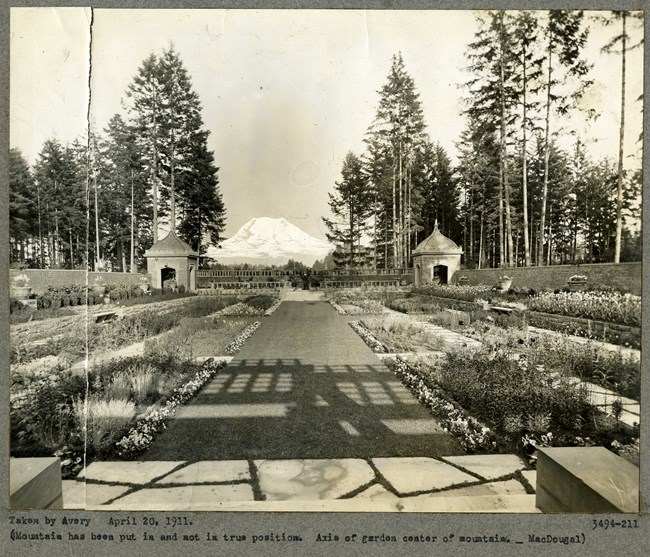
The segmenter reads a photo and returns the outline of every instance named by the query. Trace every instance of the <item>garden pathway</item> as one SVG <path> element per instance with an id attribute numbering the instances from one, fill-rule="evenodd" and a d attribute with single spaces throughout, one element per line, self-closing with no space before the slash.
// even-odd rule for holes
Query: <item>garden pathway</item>
<path id="1" fill-rule="evenodd" d="M 457 440 L 448 435 L 347 324 L 349 318 L 337 314 L 329 304 L 321 301 L 293 302 L 285 301 L 272 316 L 264 319 L 262 325 L 231 363 L 212 380 L 191 403 L 181 409 L 169 427 L 142 457 L 147 460 L 173 460 L 327 458 L 347 458 L 450 455 L 463 453 Z"/>

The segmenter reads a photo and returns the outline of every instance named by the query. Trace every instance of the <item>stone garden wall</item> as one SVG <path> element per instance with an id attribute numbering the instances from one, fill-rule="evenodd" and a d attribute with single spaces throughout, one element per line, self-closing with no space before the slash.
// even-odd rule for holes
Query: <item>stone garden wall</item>
<path id="1" fill-rule="evenodd" d="M 637 295 L 641 295 L 642 266 L 641 262 L 615 264 L 611 263 L 572 265 L 562 265 L 535 267 L 522 267 L 502 269 L 463 269 L 455 273 L 449 283 L 456 284 L 460 276 L 467 276 L 467 284 L 474 285 L 496 285 L 500 276 L 507 275 L 513 279 L 512 288 L 531 288 L 537 290 L 562 288 L 566 286 L 568 278 L 574 275 L 583 275 L 588 277 L 587 287 L 600 286 L 608 286 Z"/>
<path id="2" fill-rule="evenodd" d="M 43 294 L 50 286 L 56 288 L 65 287 L 75 285 L 84 285 L 88 282 L 89 285 L 93 285 L 97 277 L 101 277 L 102 282 L 108 285 L 123 284 L 139 284 L 141 276 L 145 276 L 150 280 L 149 274 L 135 273 L 109 272 L 87 272 L 83 270 L 37 269 L 25 269 L 21 271 L 12 269 L 10 272 L 10 280 L 19 275 L 25 275 L 30 279 L 29 286 L 32 287 L 32 292 L 36 294 Z"/>

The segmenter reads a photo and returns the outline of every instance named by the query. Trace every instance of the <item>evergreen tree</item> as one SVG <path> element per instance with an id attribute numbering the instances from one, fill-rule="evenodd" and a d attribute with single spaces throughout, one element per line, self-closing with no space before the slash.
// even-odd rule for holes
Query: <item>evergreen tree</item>
<path id="1" fill-rule="evenodd" d="M 546 48 L 545 49 L 546 59 L 544 115 L 544 174 L 541 199 L 537 261 L 538 265 L 544 265 L 544 248 L 546 241 L 546 218 L 548 195 L 549 167 L 552 140 L 551 119 L 553 113 L 566 114 L 575 102 L 580 99 L 591 82 L 587 78 L 590 67 L 580 56 L 587 40 L 588 30 L 583 29 L 583 11 L 551 10 L 548 15 L 545 31 Z M 571 77 L 579 80 L 572 89 L 562 91 L 557 88 L 560 83 L 566 86 Z"/>
<path id="2" fill-rule="evenodd" d="M 638 12 L 615 11 L 611 13 L 615 18 L 600 18 L 604 25 L 610 25 L 614 19 L 620 21 L 621 29 L 603 48 L 603 52 L 620 54 L 621 60 L 621 98 L 619 132 L 616 209 L 616 231 L 614 261 L 616 263 L 620 262 L 623 223 L 624 155 L 625 121 L 626 95 L 626 58 L 629 51 L 640 46 L 644 41 L 639 41 L 635 44 L 631 43 L 632 39 L 629 33 L 628 20 L 637 21 L 642 20 L 642 14 Z"/>
<path id="3" fill-rule="evenodd" d="M 367 253 L 361 243 L 363 234 L 368 230 L 368 219 L 371 213 L 372 193 L 368 186 L 368 177 L 364 174 L 362 160 L 350 151 L 345 157 L 341 173 L 343 179 L 335 185 L 335 194 L 329 194 L 329 207 L 335 219 L 322 218 L 329 231 L 326 235 L 329 241 L 336 245 L 334 256 L 337 266 L 352 267 L 364 266 L 367 261 Z"/>
<path id="4" fill-rule="evenodd" d="M 412 175 L 417 150 L 426 137 L 422 107 L 412 78 L 406 71 L 402 55 L 398 54 L 393 57 L 391 67 L 386 84 L 382 87 L 376 116 L 368 131 L 370 144 L 381 145 L 381 150 L 388 159 L 392 173 L 390 187 L 390 201 L 391 235 L 393 258 L 393 266 L 398 268 L 406 266 L 409 262 L 415 225 L 413 218 L 412 206 L 414 197 Z M 376 148 L 375 154 L 381 151 Z"/>
<path id="5" fill-rule="evenodd" d="M 24 264 L 28 257 L 33 258 L 37 253 L 34 249 L 34 238 L 38 239 L 38 212 L 35 183 L 29 165 L 20 150 L 12 148 L 9 153 L 9 233 L 11 244 L 10 258 L 12 262 L 18 261 Z"/>
<path id="6" fill-rule="evenodd" d="M 154 242 L 157 241 L 158 225 L 166 218 L 170 230 L 177 230 L 192 245 L 201 250 L 203 236 L 217 244 L 225 224 L 225 210 L 218 187 L 217 168 L 214 164 L 214 154 L 207 149 L 208 132 L 203 129 L 200 100 L 192 88 L 191 79 L 173 45 L 158 58 L 153 54 L 144 61 L 126 93 L 131 100 L 130 111 L 130 123 L 140 144 L 138 145 L 142 158 L 141 164 L 148 175 L 152 193 Z"/>

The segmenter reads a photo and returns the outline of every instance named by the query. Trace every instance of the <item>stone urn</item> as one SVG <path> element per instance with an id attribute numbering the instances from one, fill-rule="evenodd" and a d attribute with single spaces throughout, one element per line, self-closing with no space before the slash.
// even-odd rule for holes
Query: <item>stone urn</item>
<path id="1" fill-rule="evenodd" d="M 97 284 L 93 285 L 92 289 L 95 294 L 99 296 L 103 296 L 106 294 L 107 290 L 107 285 L 103 284 Z"/>
<path id="2" fill-rule="evenodd" d="M 143 291 L 141 292 L 145 293 L 145 294 L 149 292 L 150 286 L 148 282 L 140 282 L 139 284 L 139 288 Z"/>
<path id="3" fill-rule="evenodd" d="M 504 291 L 506 291 L 510 289 L 512 285 L 512 278 L 506 276 L 504 277 L 500 277 L 499 280 L 498 284 L 498 288 Z"/>
<path id="4" fill-rule="evenodd" d="M 580 291 L 585 289 L 587 285 L 587 277 L 583 275 L 574 275 L 568 279 L 567 283 L 568 287 L 571 291 Z"/>
<path id="5" fill-rule="evenodd" d="M 12 297 L 18 300 L 25 300 L 29 299 L 32 289 L 31 287 L 27 286 L 13 286 L 11 290 L 12 294 Z"/>
<path id="6" fill-rule="evenodd" d="M 29 299 L 32 289 L 29 285 L 29 278 L 24 274 L 16 276 L 13 280 L 13 283 L 11 287 L 11 296 L 16 299 L 21 300 L 25 300 Z"/>

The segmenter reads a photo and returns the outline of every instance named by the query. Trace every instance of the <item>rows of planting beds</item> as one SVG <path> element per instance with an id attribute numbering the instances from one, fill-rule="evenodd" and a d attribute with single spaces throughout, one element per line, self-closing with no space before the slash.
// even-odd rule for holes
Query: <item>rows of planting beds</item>
<path id="1" fill-rule="evenodd" d="M 621 395 L 636 400 L 640 400 L 640 360 L 629 351 L 611 350 L 593 341 L 577 342 L 564 335 L 529 331 L 517 313 L 509 316 L 495 316 L 492 321 L 488 321 L 489 314 L 481 309 L 464 315 L 464 320 L 444 311 L 428 316 L 430 322 L 479 341 L 490 351 L 507 350 L 533 367 L 540 366 L 553 370 L 563 376 L 572 377 L 600 385 Z"/>
<path id="2" fill-rule="evenodd" d="M 329 300 L 332 305 L 340 313 L 350 315 L 381 314 L 385 312 L 385 305 L 380 301 L 363 295 L 360 291 L 353 290 L 351 291 L 335 291 L 330 295 Z"/>
<path id="3" fill-rule="evenodd" d="M 641 297 L 628 294 L 623 294 L 606 289 L 583 292 L 556 291 L 552 292 L 541 292 L 517 290 L 499 291 L 486 286 L 432 285 L 415 289 L 409 294 L 387 304 L 393 309 L 405 313 L 434 313 L 443 308 L 451 308 L 472 312 L 487 305 L 509 307 L 519 311 L 528 324 L 561 332 L 600 340 L 634 348 L 640 348 Z"/>
<path id="4" fill-rule="evenodd" d="M 76 372 L 53 357 L 12 368 L 11 405 L 11 456 L 61 456 L 64 477 L 76 474 L 82 468 L 84 453 L 87 459 L 130 457 L 145 449 L 155 434 L 163 429 L 179 405 L 188 401 L 225 364 L 211 360 L 199 365 L 192 359 L 198 355 L 211 356 L 236 353 L 260 324 L 246 319 L 225 320 L 185 317 L 174 334 L 168 334 L 164 342 L 152 341 L 146 343 L 144 355 L 116 360 L 92 366 L 86 373 Z"/>
<path id="5" fill-rule="evenodd" d="M 184 318 L 190 317 L 194 318 L 206 316 L 240 303 L 246 308 L 251 308 L 255 311 L 246 312 L 241 309 L 240 314 L 257 315 L 272 307 L 275 298 L 268 296 L 254 296 L 243 298 L 226 296 L 205 298 L 195 297 L 182 305 L 174 307 L 173 311 L 166 311 L 157 307 L 155 311 L 146 309 L 126 315 L 121 319 L 103 323 L 97 323 L 81 316 L 60 334 L 53 338 L 47 338 L 39 344 L 12 341 L 11 364 L 18 364 L 56 354 L 66 360 L 75 361 L 85 356 L 87 352 L 94 354 L 109 352 L 159 334 L 177 327 Z"/>
<path id="6" fill-rule="evenodd" d="M 526 362 L 505 351 L 494 353 L 486 350 L 478 351 L 466 349 L 447 353 L 447 357 L 439 359 L 422 358 L 408 362 L 388 363 L 405 385 L 438 416 L 447 421 L 448 431 L 459 437 L 469 452 L 482 452 L 496 450 L 503 452 L 518 452 L 534 466 L 536 447 L 541 446 L 604 446 L 638 464 L 638 428 L 630 428 L 618 421 L 617 417 L 604 414 L 589 403 L 589 394 L 583 385 L 542 366 L 531 367 Z"/>
<path id="7" fill-rule="evenodd" d="M 576 377 L 605 386 L 623 395 L 638 399 L 640 369 L 638 361 L 619 351 L 611 351 L 589 342 L 579 344 L 559 335 L 532 333 L 518 325 L 516 316 L 501 317 L 505 327 L 475 316 L 464 315 L 464 324 L 458 325 L 458 315 L 442 311 L 429 318 L 436 324 L 456 331 L 481 342 L 481 349 L 455 348 L 446 352 L 444 357 L 435 358 L 422 355 L 408 360 L 384 360 L 418 399 L 446 424 L 448 430 L 459 437 L 468 451 L 504 450 L 517 451 L 534 462 L 535 447 L 541 445 L 574 446 L 595 444 L 607 447 L 638 462 L 638 428 L 630 428 L 619 421 L 621 405 L 614 402 L 613 416 L 604 414 L 590 404 L 590 395 L 585 384 L 577 381 Z M 376 352 L 399 352 L 407 347 L 400 334 L 390 334 L 390 327 L 383 324 L 367 328 L 365 320 L 352 326 Z M 414 351 L 420 351 L 422 347 L 418 341 Z"/>
<path id="8" fill-rule="evenodd" d="M 72 285 L 68 287 L 50 288 L 42 294 L 35 295 L 32 299 L 36 300 L 36 309 L 25 305 L 19 300 L 10 300 L 11 323 L 19 323 L 75 314 L 70 310 L 76 306 L 92 305 L 104 305 L 107 301 L 125 306 L 171 300 L 195 295 L 180 289 L 177 293 L 170 290 L 151 289 L 146 293 L 137 285 L 108 285 L 103 287 L 104 292 L 99 292 L 91 286 Z"/>
<path id="9" fill-rule="evenodd" d="M 442 339 L 429 335 L 420 327 L 406 318 L 391 316 L 365 318 L 361 321 L 351 324 L 357 333 L 377 352 L 388 352 L 392 353 L 405 352 L 422 352 L 443 350 L 446 346 Z"/>

